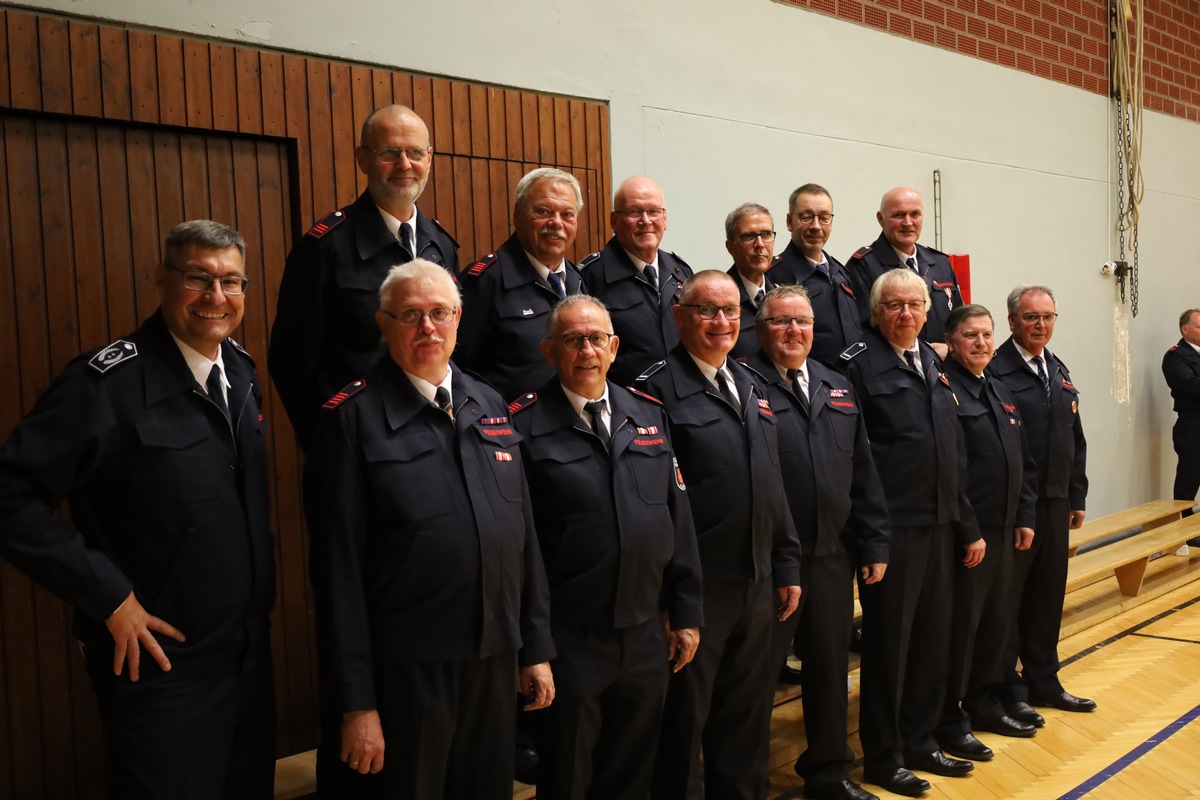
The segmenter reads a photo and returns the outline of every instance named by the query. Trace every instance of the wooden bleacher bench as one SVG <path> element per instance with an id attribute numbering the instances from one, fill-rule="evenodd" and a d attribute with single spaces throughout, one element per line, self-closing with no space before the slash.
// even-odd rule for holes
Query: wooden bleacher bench
<path id="1" fill-rule="evenodd" d="M 1086 520 L 1080 528 L 1069 532 L 1069 556 L 1074 557 L 1080 547 L 1123 533 L 1139 529 L 1143 532 L 1180 520 L 1182 511 L 1192 507 L 1194 502 L 1178 500 L 1157 500 L 1091 520 Z"/>
<path id="2" fill-rule="evenodd" d="M 1147 566 L 1151 558 L 1160 553 L 1172 553 L 1188 540 L 1200 536 L 1200 514 L 1162 524 L 1126 539 L 1075 556 L 1068 561 L 1067 593 L 1082 587 L 1115 573 L 1122 596 L 1135 596 L 1140 593 Z"/>

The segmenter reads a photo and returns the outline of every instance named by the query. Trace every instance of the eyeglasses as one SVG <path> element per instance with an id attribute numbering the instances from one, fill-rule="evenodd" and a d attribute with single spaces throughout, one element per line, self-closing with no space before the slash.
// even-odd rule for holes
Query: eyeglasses
<path id="1" fill-rule="evenodd" d="M 741 305 L 722 306 L 718 306 L 710 304 L 680 304 L 681 306 L 696 309 L 696 315 L 704 320 L 713 320 L 717 318 L 718 313 L 722 313 L 727 320 L 734 320 L 740 318 L 742 311 Z"/>
<path id="2" fill-rule="evenodd" d="M 581 351 L 586 340 L 594 350 L 601 350 L 607 347 L 613 334 L 599 331 L 588 334 L 578 333 L 572 333 L 554 337 L 546 337 L 550 339 L 557 339 L 567 351 Z"/>
<path id="3" fill-rule="evenodd" d="M 627 221 L 632 223 L 640 221 L 643 216 L 650 222 L 657 222 L 662 220 L 666 212 L 665 208 L 658 207 L 646 209 L 637 209 L 617 210 L 616 212 L 624 217 Z"/>
<path id="4" fill-rule="evenodd" d="M 795 221 L 802 225 L 810 225 L 815 219 L 822 225 L 830 225 L 835 217 L 832 213 L 822 214 L 805 213 L 794 216 Z"/>
<path id="5" fill-rule="evenodd" d="M 926 309 L 926 305 L 925 301 L 917 301 L 907 302 L 893 301 L 891 302 L 885 302 L 881 303 L 881 307 L 890 313 L 896 314 L 907 308 L 913 315 L 922 312 Z"/>
<path id="6" fill-rule="evenodd" d="M 737 238 L 744 244 L 749 245 L 754 243 L 756 239 L 761 239 L 764 244 L 769 244 L 773 242 L 777 233 L 772 230 L 765 231 L 749 232 L 737 234 Z"/>
<path id="7" fill-rule="evenodd" d="M 402 156 L 407 158 L 409 162 L 416 164 L 424 163 L 429 157 L 432 150 L 432 145 L 424 148 L 386 148 L 380 149 L 362 148 L 368 152 L 372 153 L 381 164 L 394 164 L 400 161 Z"/>
<path id="8" fill-rule="evenodd" d="M 384 309 L 380 310 L 403 327 L 414 327 L 419 326 L 424 318 L 428 317 L 431 323 L 437 326 L 444 326 L 453 320 L 456 314 L 456 309 L 445 307 L 436 307 L 427 312 L 412 308 L 406 309 L 396 313 Z"/>
<path id="9" fill-rule="evenodd" d="M 183 275 L 183 287 L 188 290 L 201 293 L 211 291 L 214 281 L 219 284 L 224 295 L 231 296 L 237 296 L 243 294 L 249 282 L 249 278 L 241 275 L 231 275 L 217 276 L 201 271 L 190 271 L 171 266 L 169 268 Z"/>
<path id="10" fill-rule="evenodd" d="M 1047 325 L 1054 323 L 1058 314 L 1053 312 L 1040 314 L 1032 312 L 1021 314 L 1021 319 L 1025 322 L 1031 324 L 1035 324 L 1040 321 Z"/>
<path id="11" fill-rule="evenodd" d="M 785 329 L 789 327 L 794 323 L 802 329 L 812 328 L 814 324 L 814 317 L 809 317 L 774 316 L 763 319 L 769 327 L 780 329 Z"/>

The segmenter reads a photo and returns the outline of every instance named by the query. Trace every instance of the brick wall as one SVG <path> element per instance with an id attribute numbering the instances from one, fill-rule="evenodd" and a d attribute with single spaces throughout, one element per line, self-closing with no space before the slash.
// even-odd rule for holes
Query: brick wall
<path id="1" fill-rule="evenodd" d="M 787 3 L 1018 70 L 1100 94 L 1108 94 L 1108 5 L 1098 0 L 780 0 Z M 1145 26 L 1145 107 L 1150 109 L 1200 123 L 1200 0 L 1144 0 Z"/>

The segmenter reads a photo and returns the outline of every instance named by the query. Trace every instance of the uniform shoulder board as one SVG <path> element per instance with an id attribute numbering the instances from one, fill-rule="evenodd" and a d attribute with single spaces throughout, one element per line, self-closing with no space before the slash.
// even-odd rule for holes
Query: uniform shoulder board
<path id="1" fill-rule="evenodd" d="M 244 348 L 242 345 L 231 337 L 229 336 L 228 341 L 235 350 L 247 358 L 253 360 L 249 353 Z"/>
<path id="2" fill-rule="evenodd" d="M 1168 350 L 1168 352 L 1173 352 L 1177 350 L 1178 349 L 1178 345 L 1172 345 Z"/>
<path id="3" fill-rule="evenodd" d="M 626 388 L 629 392 L 638 397 L 652 402 L 660 406 L 664 405 L 660 399 L 641 391 L 633 387 L 627 386 Z"/>
<path id="4" fill-rule="evenodd" d="M 577 264 L 578 269 L 582 270 L 589 266 L 593 262 L 599 258 L 601 254 L 597 251 L 589 254 L 579 261 L 578 266 Z"/>
<path id="5" fill-rule="evenodd" d="M 366 385 L 365 379 L 360 379 L 352 382 L 334 395 L 323 404 L 323 408 L 328 410 L 335 409 L 351 397 L 365 389 Z"/>
<path id="6" fill-rule="evenodd" d="M 460 248 L 460 244 L 440 222 L 436 219 L 428 218 L 432 224 L 446 236 L 454 246 L 456 250 Z"/>
<path id="7" fill-rule="evenodd" d="M 120 339 L 99 350 L 87 363 L 98 372 L 104 373 L 116 365 L 134 359 L 138 354 L 135 343 Z"/>
<path id="8" fill-rule="evenodd" d="M 339 209 L 330 213 L 313 225 L 306 234 L 318 239 L 322 237 L 331 230 L 346 220 L 347 216 L 345 212 Z"/>
<path id="9" fill-rule="evenodd" d="M 776 255 L 772 260 L 768 269 L 772 269 L 773 268 L 782 262 L 782 255 Z"/>
<path id="10" fill-rule="evenodd" d="M 856 251 L 851 257 L 851 259 L 860 259 L 873 250 L 873 246 L 863 246 Z"/>
<path id="11" fill-rule="evenodd" d="M 946 256 L 945 253 L 935 248 L 922 245 L 925 249 L 932 253 L 939 255 Z"/>
<path id="12" fill-rule="evenodd" d="M 867 346 L 865 342 L 859 341 L 851 345 L 839 354 L 839 358 L 848 362 L 866 350 Z"/>
<path id="13" fill-rule="evenodd" d="M 634 381 L 642 381 L 647 379 L 666 366 L 666 360 L 662 360 L 651 365 L 642 372 Z"/>
<path id="14" fill-rule="evenodd" d="M 508 406 L 509 415 L 513 415 L 533 405 L 537 400 L 537 393 L 526 393 L 511 402 Z"/>
<path id="15" fill-rule="evenodd" d="M 744 367 L 761 380 L 765 382 L 768 379 L 755 368 L 744 361 L 746 357 L 741 357 L 736 359 L 734 361 Z"/>
<path id="16" fill-rule="evenodd" d="M 493 252 L 476 261 L 465 269 L 465 274 L 472 277 L 476 277 L 482 273 L 498 260 L 498 255 Z"/>

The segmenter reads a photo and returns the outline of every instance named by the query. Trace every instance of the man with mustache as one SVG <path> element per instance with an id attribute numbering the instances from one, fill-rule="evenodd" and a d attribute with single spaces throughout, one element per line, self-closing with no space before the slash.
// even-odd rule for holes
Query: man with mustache
<path id="1" fill-rule="evenodd" d="M 824 250 L 832 230 L 834 216 L 832 197 L 824 187 L 811 183 L 796 188 L 789 198 L 786 222 L 792 239 L 766 275 L 774 285 L 799 284 L 805 286 L 815 319 L 810 357 L 834 369 L 841 370 L 839 355 L 848 346 L 861 339 L 862 332 L 855 292 L 844 266 Z"/>
<path id="2" fill-rule="evenodd" d="M 759 345 L 754 322 L 756 311 L 765 295 L 774 285 L 765 277 L 773 262 L 773 250 L 776 233 L 773 226 L 773 220 L 768 209 L 756 203 L 744 203 L 728 214 L 725 221 L 726 247 L 734 262 L 727 273 L 734 279 L 738 290 L 741 310 L 739 335 L 731 354 L 732 358 L 743 358 L 758 352 Z"/>
<path id="3" fill-rule="evenodd" d="M 514 679 L 532 709 L 546 707 L 553 699 L 548 597 L 519 443 L 502 398 L 486 384 L 462 372 L 450 361 L 462 312 L 456 282 L 439 265 L 420 259 L 392 268 L 381 287 L 377 321 L 389 351 L 361 378 L 348 384 L 325 404 L 305 466 L 306 509 L 312 534 L 311 564 L 319 633 L 332 652 L 334 700 L 341 714 L 340 755 L 346 770 L 373 776 L 368 785 L 371 797 L 484 798 L 507 796 L 513 785 Z"/>
<path id="4" fill-rule="evenodd" d="M 327 215 L 304 235 L 289 255 L 281 282 L 268 359 L 271 374 L 301 447 L 306 447 L 322 403 L 349 381 L 362 375 L 384 351 L 374 319 L 378 289 L 390 267 L 419 257 L 439 263 L 452 275 L 458 271 L 458 243 L 434 220 L 421 213 L 416 205 L 428 181 L 434 159 L 427 126 L 415 112 L 405 106 L 393 105 L 377 109 L 363 121 L 360 143 L 355 152 L 358 168 L 367 178 L 368 188 L 354 203 Z"/>
<path id="5" fill-rule="evenodd" d="M 552 307 L 563 297 L 581 292 L 581 274 L 567 256 L 574 243 L 583 202 L 580 184 L 572 174 L 553 168 L 539 168 L 528 173 L 517 183 L 513 216 L 515 232 L 502 246 L 467 267 L 461 275 L 465 313 L 455 362 L 488 380 L 507 400 L 545 383 L 555 371 L 542 357 L 540 346 Z"/>

